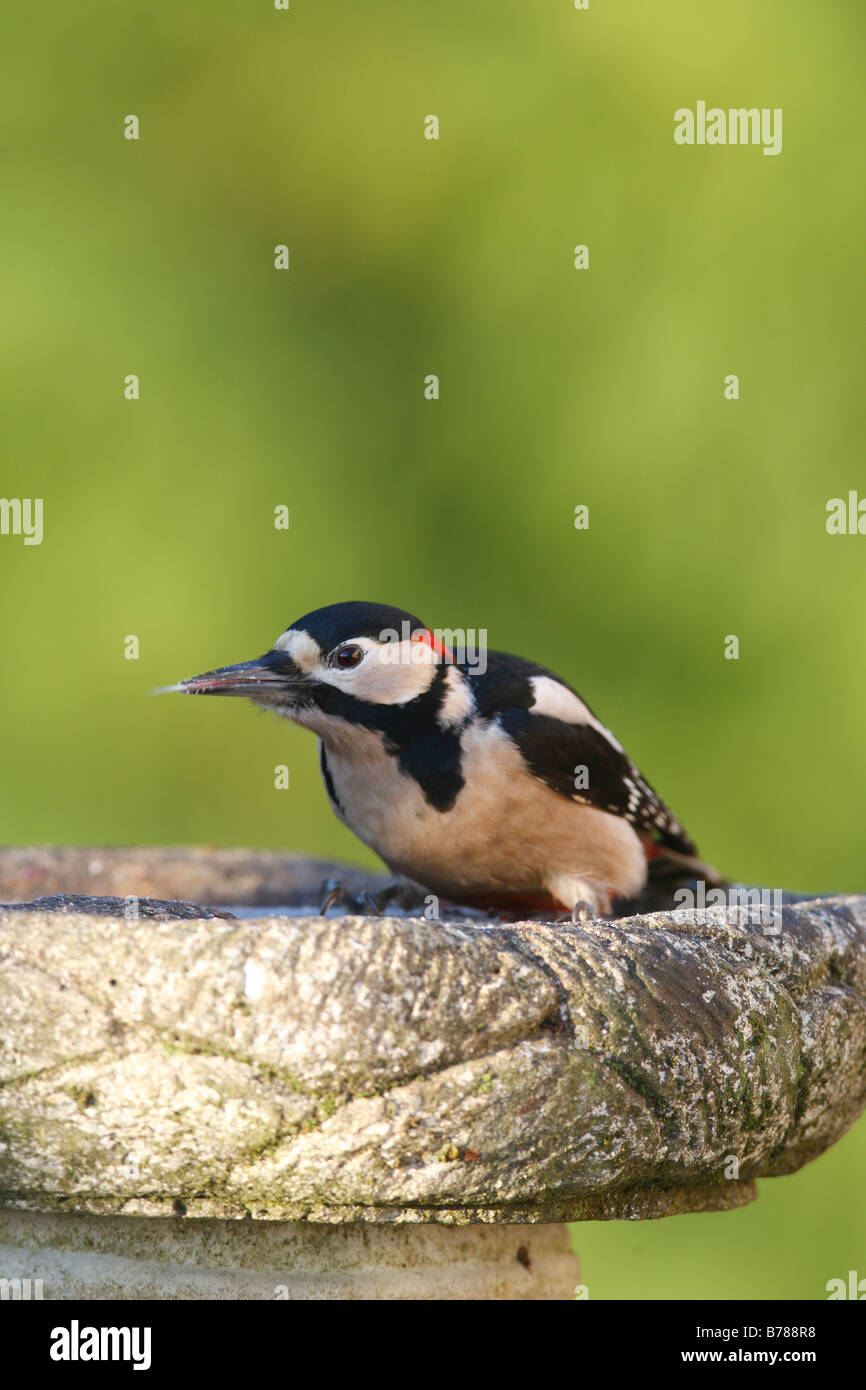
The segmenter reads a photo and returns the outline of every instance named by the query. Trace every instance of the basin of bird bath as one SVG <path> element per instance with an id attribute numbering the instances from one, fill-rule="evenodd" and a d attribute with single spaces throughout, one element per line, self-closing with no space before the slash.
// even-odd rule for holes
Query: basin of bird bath
<path id="1" fill-rule="evenodd" d="M 223 850 L 37 849 L 0 851 L 0 899 L 29 907 L 0 908 L 0 1265 L 9 1277 L 43 1279 L 46 1297 L 572 1297 L 580 1278 L 563 1223 L 588 1219 L 641 1219 L 740 1206 L 756 1197 L 756 1179 L 792 1172 L 849 1129 L 866 1102 L 866 900 L 856 897 L 785 903 L 776 933 L 765 933 L 726 907 L 658 912 L 580 925 L 314 914 L 323 878 L 339 877 L 353 893 L 384 882 L 356 870 L 295 856 Z"/>

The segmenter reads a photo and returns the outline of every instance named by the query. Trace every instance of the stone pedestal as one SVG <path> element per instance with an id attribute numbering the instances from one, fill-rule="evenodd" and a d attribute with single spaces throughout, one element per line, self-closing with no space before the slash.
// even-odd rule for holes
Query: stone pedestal
<path id="1" fill-rule="evenodd" d="M 0 1269 L 8 1280 L 22 1280 L 21 1294 L 47 1299 L 458 1300 L 530 1300 L 573 1299 L 581 1273 L 564 1225 L 475 1226 L 328 1224 L 299 1222 L 98 1216 L 0 1210 Z"/>
<path id="2" fill-rule="evenodd" d="M 561 1223 L 581 1219 L 636 1219 L 735 1207 L 756 1197 L 755 1177 L 792 1172 L 847 1131 L 866 1103 L 866 899 L 853 897 L 789 904 L 770 932 L 734 908 L 657 913 L 577 926 L 531 922 L 505 926 L 414 919 L 269 915 L 249 921 L 187 914 L 151 903 L 141 917 L 101 900 L 98 911 L 0 910 L 0 1274 L 41 1280 L 50 1297 L 192 1297 L 298 1298 L 568 1298 L 580 1278 Z M 82 888 L 68 856 L 86 854 L 92 894 L 153 886 L 172 896 L 195 875 L 205 901 L 226 902 L 226 855 L 214 854 L 218 893 L 207 893 L 208 854 L 171 851 L 174 879 L 149 851 L 148 878 L 134 872 L 135 851 L 63 851 L 54 880 L 43 849 L 36 880 L 41 894 Z M 250 866 L 232 858 L 253 903 L 257 873 L 273 888 L 286 866 L 259 855 Z M 0 853 L 0 896 L 20 893 L 21 859 L 5 866 Z"/>

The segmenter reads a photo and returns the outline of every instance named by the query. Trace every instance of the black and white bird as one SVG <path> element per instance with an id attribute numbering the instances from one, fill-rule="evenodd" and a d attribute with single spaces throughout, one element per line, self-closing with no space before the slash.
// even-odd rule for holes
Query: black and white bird
<path id="1" fill-rule="evenodd" d="M 187 694 L 244 696 L 318 735 L 323 780 L 336 815 L 396 873 L 453 902 L 499 909 L 515 914 L 559 908 L 586 916 L 609 914 L 614 899 L 634 899 L 646 884 L 649 862 L 715 881 L 684 829 L 632 763 L 620 744 L 566 681 L 531 660 L 487 650 L 485 662 L 452 653 L 414 615 L 386 605 L 348 601 L 319 609 L 294 622 L 261 658 L 207 672 L 168 688 Z"/>

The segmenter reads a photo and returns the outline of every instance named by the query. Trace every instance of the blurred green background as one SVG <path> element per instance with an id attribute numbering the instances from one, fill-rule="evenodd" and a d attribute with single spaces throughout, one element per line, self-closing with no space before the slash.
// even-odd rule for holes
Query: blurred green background
<path id="1" fill-rule="evenodd" d="M 826 500 L 866 486 L 860 437 L 863 189 L 858 109 L 866 16 L 858 0 L 739 0 L 717 7 L 686 0 L 596 0 L 582 13 L 569 0 L 297 1 L 284 13 L 267 1 L 48 2 L 6 15 L 2 90 L 3 496 L 44 497 L 44 544 L 0 536 L 3 797 L 0 836 L 5 843 L 199 843 L 285 848 L 375 862 L 328 811 L 312 737 L 232 701 L 149 700 L 149 687 L 262 652 L 295 617 L 326 603 L 357 597 L 409 607 L 433 626 L 487 628 L 490 643 L 551 664 L 583 692 L 695 835 L 705 855 L 734 876 L 796 890 L 863 890 L 866 538 L 825 533 Z M 764 1183 L 759 1203 L 739 1213 L 576 1228 L 591 1297 L 822 1298 L 827 1279 L 865 1268 L 864 1124 L 800 1175 Z M 707 104 L 784 108 L 784 152 L 674 145 L 673 111 Z M 291 790 L 274 790 L 273 767 L 290 765 Z M 726 374 L 740 375 L 740 401 L 723 399 Z M 575 244 L 589 244 L 590 270 L 573 269 Z M 273 269 L 276 244 L 290 246 L 291 270 Z M 725 635 L 740 637 L 740 661 L 723 660 Z M 140 117 L 140 141 L 123 139 L 125 115 Z M 140 375 L 141 399 L 123 399 L 127 374 Z M 273 528 L 277 504 L 291 508 L 290 531 Z M 424 400 L 427 374 L 440 375 L 440 400 Z M 590 506 L 590 531 L 572 525 L 579 503 Z M 427 114 L 441 120 L 438 142 L 423 137 Z M 129 634 L 140 639 L 140 660 L 124 659 Z"/>

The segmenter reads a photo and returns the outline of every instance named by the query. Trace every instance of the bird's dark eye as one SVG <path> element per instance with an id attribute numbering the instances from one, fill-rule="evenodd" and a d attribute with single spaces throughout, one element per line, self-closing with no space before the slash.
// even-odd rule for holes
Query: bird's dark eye
<path id="1" fill-rule="evenodd" d="M 335 664 L 342 669 L 348 669 L 357 666 L 361 660 L 363 655 L 363 650 L 360 646 L 353 644 L 348 644 L 337 649 L 333 659 Z"/>

